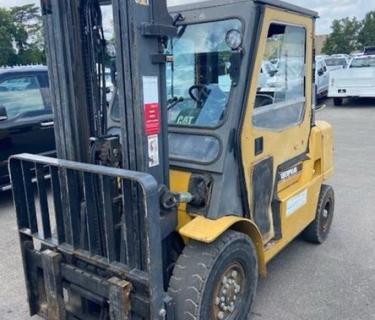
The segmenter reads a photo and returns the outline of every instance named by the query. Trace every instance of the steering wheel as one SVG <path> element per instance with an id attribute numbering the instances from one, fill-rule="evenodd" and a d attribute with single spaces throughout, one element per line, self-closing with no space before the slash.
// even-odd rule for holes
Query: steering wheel
<path id="1" fill-rule="evenodd" d="M 206 100 L 210 92 L 210 91 L 206 85 L 202 84 L 198 84 L 190 87 L 188 92 L 190 96 L 195 102 L 200 103 L 205 100 Z"/>

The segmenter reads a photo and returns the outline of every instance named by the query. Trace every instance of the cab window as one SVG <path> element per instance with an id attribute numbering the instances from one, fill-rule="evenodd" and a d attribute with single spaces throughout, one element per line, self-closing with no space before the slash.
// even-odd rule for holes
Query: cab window
<path id="1" fill-rule="evenodd" d="M 228 45 L 226 40 L 229 32 L 236 30 L 241 31 L 241 22 L 235 19 L 220 21 L 181 26 L 178 31 L 178 36 L 170 41 L 168 50 L 173 54 L 174 61 L 167 66 L 166 75 L 167 80 L 168 114 L 168 120 L 170 125 L 197 127 L 214 127 L 218 125 L 224 116 L 232 84 L 230 73 L 232 49 Z"/>
<path id="2" fill-rule="evenodd" d="M 22 114 L 27 114 L 33 112 L 43 112 L 45 108 L 40 85 L 37 76 L 20 76 L 9 78 L 0 82 L 0 106 L 4 107 L 6 111 L 8 120 L 14 119 L 15 118 Z"/>
<path id="3" fill-rule="evenodd" d="M 269 63 L 271 60 L 276 69 L 274 73 L 269 75 L 267 81 L 261 81 L 262 74 L 259 75 L 257 83 L 257 93 L 252 121 L 255 127 L 276 130 L 290 127 L 299 124 L 303 119 L 305 107 L 305 65 L 306 43 L 306 30 L 302 27 L 272 23 L 269 28 L 265 52 L 262 64 Z"/>

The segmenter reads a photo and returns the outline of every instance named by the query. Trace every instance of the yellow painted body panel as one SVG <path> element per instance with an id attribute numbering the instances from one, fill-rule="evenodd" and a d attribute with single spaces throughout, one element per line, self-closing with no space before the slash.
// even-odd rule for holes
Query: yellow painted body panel
<path id="1" fill-rule="evenodd" d="M 312 62 L 314 24 L 311 18 L 297 14 L 272 8 L 266 6 L 263 19 L 263 25 L 258 43 L 258 50 L 255 61 L 255 65 L 251 77 L 251 86 L 244 119 L 241 136 L 241 144 L 243 164 L 249 203 L 251 209 L 253 201 L 252 188 L 252 174 L 254 165 L 268 157 L 272 156 L 274 165 L 274 173 L 277 172 L 277 167 L 281 164 L 302 154 L 307 151 L 310 129 L 311 131 L 310 122 L 312 110 L 311 106 L 312 96 L 312 88 L 311 84 L 313 79 L 312 70 L 313 60 Z M 307 36 L 306 45 L 306 60 L 305 69 L 306 80 L 305 94 L 306 102 L 304 118 L 300 124 L 292 127 L 281 130 L 271 130 L 252 127 L 252 119 L 255 100 L 257 93 L 257 83 L 261 68 L 266 47 L 266 41 L 270 25 L 275 22 L 300 26 L 305 28 Z M 255 145 L 255 139 L 262 136 L 264 140 L 264 149 L 263 153 L 257 156 L 254 155 Z M 274 231 L 272 227 L 270 232 L 263 236 L 265 243 L 274 238 Z M 271 206 L 269 208 L 269 217 L 273 226 Z M 277 190 L 281 190 L 287 186 L 281 185 Z"/>
<path id="2" fill-rule="evenodd" d="M 280 194 L 281 206 L 281 220 L 282 238 L 275 242 L 271 242 L 265 250 L 265 259 L 267 263 L 289 243 L 305 229 L 315 218 L 316 209 L 321 186 L 322 180 L 320 176 L 311 180 L 308 184 L 295 185 L 289 190 L 285 191 Z M 291 215 L 287 217 L 287 201 L 297 195 L 305 191 L 307 189 L 307 201 L 305 206 L 296 211 Z"/>
<path id="3" fill-rule="evenodd" d="M 333 175 L 334 161 L 333 153 L 334 151 L 333 133 L 332 126 L 328 123 L 324 121 L 317 121 L 316 126 L 320 130 L 322 138 L 321 144 L 322 154 L 322 173 L 325 180 Z"/>
<path id="4" fill-rule="evenodd" d="M 191 176 L 191 173 L 189 172 L 174 170 L 170 170 L 170 190 L 173 192 L 187 192 L 189 188 L 189 184 Z M 188 223 L 193 219 L 187 212 L 186 207 L 186 203 L 184 203 L 179 205 L 178 210 L 178 224 L 177 229 L 178 231 L 182 227 Z"/>
<path id="5" fill-rule="evenodd" d="M 280 192 L 284 190 L 293 184 L 294 184 L 299 181 L 302 175 L 302 172 L 299 172 L 299 173 L 285 180 L 279 182 L 277 187 L 277 191 Z"/>
<path id="6" fill-rule="evenodd" d="M 266 276 L 266 265 L 264 253 L 264 247 L 261 235 L 256 225 L 251 221 L 247 219 L 235 216 L 226 216 L 216 220 L 212 220 L 199 216 L 179 230 L 180 234 L 187 238 L 206 243 L 211 243 L 227 230 L 230 229 L 238 231 L 248 235 L 255 245 L 257 251 L 259 272 L 262 276 Z"/>
<path id="7" fill-rule="evenodd" d="M 326 150 L 329 146 L 324 146 L 325 141 L 329 141 L 332 150 L 333 141 L 332 140 L 332 128 L 327 122 L 322 123 L 318 123 L 317 126 L 313 127 L 310 134 L 308 160 L 304 161 L 302 171 L 297 182 L 278 192 L 278 197 L 281 203 L 280 214 L 281 212 L 281 219 L 282 239 L 275 242 L 271 242 L 265 249 L 265 259 L 267 263 L 314 220 L 316 212 L 319 194 L 323 182 L 333 171 L 333 160 L 330 158 L 327 159 L 328 163 L 325 163 L 324 158 Z M 305 205 L 288 216 L 287 213 L 287 201 L 304 191 L 307 190 L 307 201 Z"/>

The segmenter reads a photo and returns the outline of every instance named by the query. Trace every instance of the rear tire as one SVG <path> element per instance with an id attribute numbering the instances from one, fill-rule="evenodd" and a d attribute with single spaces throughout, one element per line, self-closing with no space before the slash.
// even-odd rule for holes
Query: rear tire
<path id="1" fill-rule="evenodd" d="M 334 105 L 337 106 L 342 106 L 343 102 L 343 98 L 334 98 Z"/>
<path id="2" fill-rule="evenodd" d="M 315 220 L 303 231 L 302 235 L 305 240 L 312 243 L 318 244 L 322 244 L 327 239 L 332 223 L 334 214 L 334 210 L 335 200 L 334 191 L 332 187 L 327 185 L 322 185 L 317 208 Z"/>
<path id="3" fill-rule="evenodd" d="M 175 315 L 177 320 L 243 320 L 249 317 L 257 286 L 258 274 L 257 255 L 253 244 L 247 236 L 241 233 L 229 230 L 212 244 L 205 244 L 193 241 L 187 245 L 177 262 L 170 281 L 169 292 L 175 303 Z"/>

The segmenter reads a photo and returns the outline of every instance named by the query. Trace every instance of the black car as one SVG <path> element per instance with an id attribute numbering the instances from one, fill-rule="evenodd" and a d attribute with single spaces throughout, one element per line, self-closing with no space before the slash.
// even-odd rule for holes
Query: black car
<path id="1" fill-rule="evenodd" d="M 48 71 L 46 66 L 28 66 L 24 67 L 4 68 L 0 70 L 0 191 L 10 189 L 10 182 L 8 173 L 7 162 L 10 155 L 21 153 L 36 153 L 53 156 L 55 152 L 54 129 L 53 115 L 48 82 Z"/>

